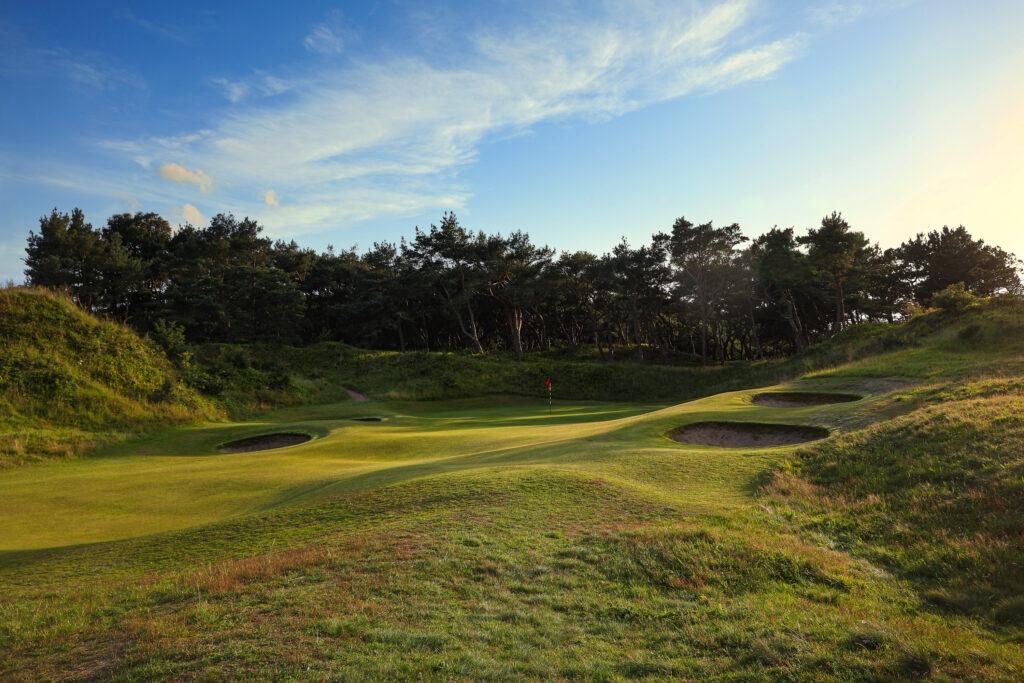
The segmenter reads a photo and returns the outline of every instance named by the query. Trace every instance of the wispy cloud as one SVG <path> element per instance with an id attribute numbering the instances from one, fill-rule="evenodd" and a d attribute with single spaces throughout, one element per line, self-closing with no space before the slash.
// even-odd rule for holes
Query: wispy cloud
<path id="1" fill-rule="evenodd" d="M 303 45 L 308 51 L 326 55 L 339 54 L 344 51 L 352 32 L 344 26 L 342 14 L 339 10 L 334 10 L 328 14 L 325 21 L 314 26 L 310 33 L 303 40 Z"/>
<path id="2" fill-rule="evenodd" d="M 730 0 L 708 7 L 673 2 L 641 1 L 611 4 L 598 13 L 589 4 L 554 10 L 512 30 L 477 30 L 457 45 L 459 59 L 437 61 L 418 56 L 396 56 L 324 70 L 322 63 L 296 78 L 279 79 L 289 85 L 289 98 L 258 100 L 244 109 L 233 107 L 217 113 L 206 129 L 167 140 L 133 140 L 124 150 L 135 159 L 167 159 L 169 149 L 178 162 L 160 166 L 160 176 L 209 191 L 212 176 L 186 168 L 200 167 L 216 178 L 223 192 L 234 192 L 235 212 L 253 214 L 293 231 L 316 230 L 356 220 L 441 208 L 460 208 L 472 192 L 456 181 L 458 170 L 478 157 L 480 144 L 489 138 L 527 130 L 538 122 L 555 119 L 603 120 L 655 103 L 695 93 L 710 92 L 769 77 L 800 54 L 806 39 L 799 32 L 766 38 L 754 21 L 757 9 L 752 0 Z M 231 100 L 239 101 L 256 87 L 273 90 L 271 74 L 257 71 L 251 79 L 220 82 Z M 291 198 L 287 208 L 273 203 L 260 190 L 271 186 Z"/>
<path id="3" fill-rule="evenodd" d="M 271 207 L 280 207 L 280 201 L 278 197 L 276 192 L 272 190 L 267 190 L 261 193 L 261 197 L 266 205 L 266 206 Z"/>
<path id="4" fill-rule="evenodd" d="M 251 76 L 245 78 L 233 80 L 221 77 L 213 79 L 212 83 L 222 89 L 226 98 L 233 103 L 238 103 L 251 94 L 262 96 L 270 96 L 279 95 L 294 89 L 297 85 L 296 81 L 272 75 L 260 70 L 254 70 Z"/>
<path id="5" fill-rule="evenodd" d="M 861 17 L 865 10 L 865 5 L 861 2 L 846 2 L 834 1 L 829 3 L 811 7 L 806 10 L 807 17 L 811 22 L 828 26 L 851 23 Z"/>
<path id="6" fill-rule="evenodd" d="M 810 6 L 805 9 L 804 13 L 807 20 L 812 23 L 827 27 L 851 24 L 868 16 L 877 13 L 900 9 L 916 4 L 923 0 L 829 0 Z"/>
<path id="7" fill-rule="evenodd" d="M 187 44 L 191 42 L 191 38 L 186 30 L 176 26 L 164 25 L 155 23 L 140 17 L 126 10 L 115 13 L 117 18 L 140 27 L 154 34 L 182 44 Z"/>
<path id="8" fill-rule="evenodd" d="M 115 91 L 123 89 L 146 89 L 146 83 L 139 74 L 111 63 L 105 56 L 92 51 L 71 51 L 63 47 L 38 48 L 31 44 L 14 28 L 0 22 L 0 76 L 37 80 L 53 78 L 64 79 L 84 89 L 100 91 Z"/>
<path id="9" fill-rule="evenodd" d="M 275 237 L 294 237 L 311 232 L 337 228 L 386 215 L 396 216 L 417 214 L 428 210 L 463 206 L 468 199 L 468 195 L 457 191 L 435 193 L 406 189 L 399 191 L 385 189 L 354 188 L 340 190 L 336 193 L 324 193 L 308 197 L 303 205 L 288 205 L 269 207 L 264 212 L 253 212 L 248 215 L 258 215 L 260 222 Z"/>
<path id="10" fill-rule="evenodd" d="M 179 183 L 196 185 L 202 193 L 209 192 L 213 184 L 212 178 L 201 170 L 191 171 L 176 163 L 171 163 L 166 163 L 159 167 L 158 173 L 161 178 Z"/>

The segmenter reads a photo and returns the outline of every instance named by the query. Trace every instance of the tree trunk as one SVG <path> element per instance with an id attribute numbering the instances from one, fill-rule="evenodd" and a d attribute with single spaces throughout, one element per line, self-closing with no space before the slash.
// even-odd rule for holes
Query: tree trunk
<path id="1" fill-rule="evenodd" d="M 522 358 L 523 354 L 521 335 L 523 316 L 521 309 L 515 308 L 508 308 L 506 312 L 512 345 L 513 350 L 517 358 Z"/>
<path id="2" fill-rule="evenodd" d="M 633 322 L 634 339 L 636 347 L 637 359 L 642 362 L 644 359 L 643 349 L 641 341 L 640 326 L 638 317 L 634 317 Z"/>
<path id="3" fill-rule="evenodd" d="M 707 366 L 707 320 L 702 313 L 701 324 L 701 354 L 702 366 Z"/>
<path id="4" fill-rule="evenodd" d="M 785 300 L 786 312 L 784 316 L 791 327 L 794 335 L 794 341 L 798 352 L 804 350 L 808 344 L 799 317 L 795 304 L 790 293 L 787 291 L 784 296 Z"/>
<path id="5" fill-rule="evenodd" d="M 756 322 L 754 305 L 753 300 L 753 295 L 748 298 L 748 303 L 751 326 L 751 343 L 755 352 L 749 355 L 756 357 L 759 360 L 763 360 L 763 355 Z"/>
<path id="6" fill-rule="evenodd" d="M 483 353 L 483 349 L 479 340 L 478 329 L 476 324 L 475 317 L 471 304 L 467 301 L 467 307 L 469 314 L 471 337 L 477 353 Z"/>
<path id="7" fill-rule="evenodd" d="M 844 329 L 845 320 L 844 295 L 842 283 L 841 279 L 837 277 L 835 280 L 836 294 L 837 294 L 835 318 L 835 331 L 838 332 Z"/>

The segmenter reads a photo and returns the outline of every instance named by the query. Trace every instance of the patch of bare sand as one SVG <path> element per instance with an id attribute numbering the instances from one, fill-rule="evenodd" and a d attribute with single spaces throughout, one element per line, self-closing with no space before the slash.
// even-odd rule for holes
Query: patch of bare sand
<path id="1" fill-rule="evenodd" d="M 827 429 L 814 427 L 768 424 L 707 422 L 688 425 L 670 435 L 673 440 L 681 443 L 728 448 L 772 447 L 798 444 L 822 439 L 830 435 Z"/>
<path id="2" fill-rule="evenodd" d="M 751 402 L 757 405 L 766 407 L 789 408 L 804 407 L 835 404 L 860 400 L 862 396 L 856 394 L 815 392 L 765 392 L 753 395 Z"/>
<path id="3" fill-rule="evenodd" d="M 218 451 L 224 453 L 239 453 L 259 451 L 280 448 L 296 445 L 309 441 L 312 437 L 306 434 L 292 433 L 278 433 L 247 438 L 227 443 L 218 447 Z"/>

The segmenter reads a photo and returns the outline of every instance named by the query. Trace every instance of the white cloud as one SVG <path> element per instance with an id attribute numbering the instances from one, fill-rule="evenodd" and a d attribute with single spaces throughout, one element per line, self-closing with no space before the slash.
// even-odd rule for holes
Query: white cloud
<path id="1" fill-rule="evenodd" d="M 315 25 L 311 31 L 303 40 L 303 45 L 308 51 L 326 55 L 339 54 L 344 51 L 350 31 L 346 30 L 343 25 L 341 11 L 333 10 L 328 16 L 325 22 Z"/>
<path id="2" fill-rule="evenodd" d="M 311 196 L 304 205 L 266 206 L 265 211 L 252 213 L 267 230 L 276 237 L 292 237 L 311 232 L 317 232 L 375 218 L 384 215 L 413 215 L 429 210 L 463 206 L 469 198 L 467 194 L 456 191 L 434 194 L 418 190 L 393 191 L 382 189 L 355 188 L 335 194 Z"/>
<path id="3" fill-rule="evenodd" d="M 804 14 L 809 22 L 827 27 L 849 24 L 873 14 L 901 9 L 923 0 L 829 0 L 829 1 L 806 8 Z"/>
<path id="4" fill-rule="evenodd" d="M 195 226 L 200 227 L 205 224 L 205 219 L 195 206 L 187 203 L 180 207 L 175 206 L 171 208 L 170 213 L 173 221 L 183 222 Z"/>
<path id="5" fill-rule="evenodd" d="M 250 90 L 250 86 L 243 81 L 231 81 L 225 78 L 216 78 L 211 81 L 222 88 L 225 97 L 234 104 L 242 100 Z"/>
<path id="6" fill-rule="evenodd" d="M 267 190 L 261 193 L 261 197 L 266 205 L 269 207 L 280 207 L 280 202 L 275 191 L 271 190 Z"/>
<path id="7" fill-rule="evenodd" d="M 770 77 L 800 53 L 806 38 L 796 33 L 768 38 L 754 20 L 757 8 L 751 0 L 729 0 L 710 7 L 657 0 L 637 0 L 596 11 L 589 5 L 566 9 L 565 5 L 511 31 L 477 31 L 451 47 L 458 59 L 430 60 L 423 56 L 390 57 L 327 69 L 320 63 L 298 78 L 277 78 L 260 71 L 241 81 L 217 81 L 236 102 L 255 92 L 270 94 L 287 89 L 289 98 L 269 99 L 215 113 L 208 128 L 167 139 L 145 139 L 124 145 L 126 156 L 147 161 L 171 156 L 187 159 L 211 174 L 168 163 L 160 167 L 160 176 L 209 191 L 215 176 L 236 213 L 267 212 L 267 220 L 289 230 L 318 229 L 379 216 L 462 206 L 470 192 L 456 183 L 457 171 L 476 158 L 482 141 L 523 131 L 544 120 L 575 118 L 597 121 L 691 93 L 710 92 Z M 290 197 L 286 208 L 268 201 L 267 186 Z"/>
<path id="8" fill-rule="evenodd" d="M 223 91 L 225 97 L 232 103 L 238 103 L 252 94 L 267 97 L 283 94 L 296 87 L 296 83 L 290 80 L 275 76 L 260 70 L 254 70 L 251 76 L 237 80 L 231 80 L 224 78 L 216 78 L 212 80 L 213 84 L 219 86 Z"/>
<path id="9" fill-rule="evenodd" d="M 116 193 L 115 197 L 128 204 L 128 212 L 133 213 L 137 212 L 143 209 L 142 203 L 138 201 L 135 197 L 121 193 Z"/>
<path id="10" fill-rule="evenodd" d="M 842 2 L 834 1 L 827 4 L 811 7 L 806 10 L 807 17 L 811 22 L 824 25 L 835 25 L 851 23 L 859 18 L 865 12 L 865 5 L 860 2 Z"/>
<path id="11" fill-rule="evenodd" d="M 127 11 L 120 11 L 114 14 L 119 19 L 132 23 L 152 33 L 182 44 L 188 44 L 190 40 L 185 31 L 179 27 L 175 26 L 168 26 L 160 25 L 137 16 Z"/>
<path id="12" fill-rule="evenodd" d="M 161 178 L 184 184 L 196 184 L 202 193 L 208 192 L 212 187 L 212 178 L 201 170 L 190 171 L 176 163 L 166 163 L 159 167 L 158 173 Z"/>
<path id="13" fill-rule="evenodd" d="M 114 65 L 103 54 L 85 50 L 72 51 L 60 46 L 41 49 L 29 43 L 21 32 L 6 24 L 0 19 L 0 76 L 7 76 L 35 81 L 52 77 L 58 77 L 70 81 L 76 86 L 92 90 L 113 91 L 123 89 L 144 90 L 147 84 L 138 74 Z"/>

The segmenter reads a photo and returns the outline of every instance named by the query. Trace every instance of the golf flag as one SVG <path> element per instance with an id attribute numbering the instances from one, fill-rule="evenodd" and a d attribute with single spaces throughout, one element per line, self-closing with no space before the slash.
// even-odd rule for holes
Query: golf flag
<path id="1" fill-rule="evenodd" d="M 550 390 L 551 384 L 551 379 L 549 378 L 548 377 L 546 381 L 546 385 Z"/>

